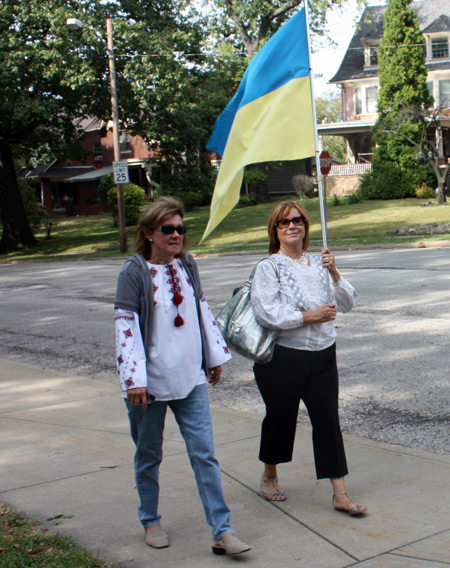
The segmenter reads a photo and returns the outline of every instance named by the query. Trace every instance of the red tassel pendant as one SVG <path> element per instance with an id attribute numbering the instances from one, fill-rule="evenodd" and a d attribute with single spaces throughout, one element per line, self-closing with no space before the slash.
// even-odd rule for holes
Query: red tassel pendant
<path id="1" fill-rule="evenodd" d="M 172 300 L 175 305 L 176 306 L 178 307 L 183 301 L 183 297 L 177 292 L 176 291 L 173 295 L 173 296 Z"/>
<path id="2" fill-rule="evenodd" d="M 183 297 L 176 289 L 177 284 L 179 281 L 176 276 L 176 274 L 171 264 L 167 265 L 171 279 L 171 283 L 173 287 L 173 294 L 172 301 L 177 308 L 177 315 L 174 322 L 176 327 L 180 327 L 184 324 L 184 320 L 179 313 L 178 307 L 183 301 Z"/>

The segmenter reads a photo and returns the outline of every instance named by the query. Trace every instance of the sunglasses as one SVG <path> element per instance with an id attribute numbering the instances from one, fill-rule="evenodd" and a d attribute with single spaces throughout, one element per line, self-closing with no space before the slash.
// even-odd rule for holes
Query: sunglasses
<path id="1" fill-rule="evenodd" d="M 176 230 L 179 235 L 185 235 L 187 231 L 187 227 L 184 225 L 177 225 L 177 226 L 169 224 L 165 224 L 167 225 L 162 225 L 157 227 L 157 229 L 161 232 L 166 235 L 170 235 L 174 233 Z"/>
<path id="2" fill-rule="evenodd" d="M 296 226 L 303 226 L 305 223 L 305 218 L 302 216 L 297 216 L 290 219 L 288 218 L 279 219 L 279 220 L 275 222 L 275 226 L 276 228 L 287 229 L 290 225 L 292 223 Z"/>

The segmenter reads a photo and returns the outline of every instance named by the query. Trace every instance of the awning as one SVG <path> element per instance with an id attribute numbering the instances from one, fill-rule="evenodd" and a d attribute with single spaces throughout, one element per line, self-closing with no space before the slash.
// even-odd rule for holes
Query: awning
<path id="1" fill-rule="evenodd" d="M 114 171 L 112 166 L 106 166 L 97 170 L 93 170 L 87 173 L 65 179 L 64 181 L 69 183 L 82 182 L 86 182 L 98 180 L 106 175 L 110 174 Z"/>
<path id="2" fill-rule="evenodd" d="M 373 126 L 375 125 L 376 119 L 361 121 L 351 121 L 336 123 L 322 123 L 317 125 L 317 130 L 320 135 L 339 135 L 344 136 L 347 134 L 354 134 L 362 132 L 370 132 Z"/>

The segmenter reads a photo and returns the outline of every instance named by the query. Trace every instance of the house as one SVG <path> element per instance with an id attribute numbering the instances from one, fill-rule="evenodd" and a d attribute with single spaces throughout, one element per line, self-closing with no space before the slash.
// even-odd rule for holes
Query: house
<path id="1" fill-rule="evenodd" d="M 334 135 L 343 136 L 346 142 L 348 161 L 348 166 L 332 167 L 331 176 L 340 170 L 341 174 L 346 171 L 358 175 L 370 169 L 372 150 L 372 139 L 371 130 L 377 119 L 377 101 L 379 85 L 378 74 L 378 48 L 383 35 L 384 19 L 387 5 L 366 7 L 336 75 L 329 82 L 341 88 L 343 114 L 341 123 L 327 123 L 318 125 L 318 135 Z M 416 11 L 420 29 L 423 34 L 428 87 L 434 99 L 436 107 L 443 108 L 440 120 L 440 153 L 443 161 L 450 157 L 450 53 L 449 45 L 450 37 L 450 0 L 422 0 L 409 4 Z"/>
<path id="2" fill-rule="evenodd" d="M 70 164 L 61 160 L 55 160 L 47 164 L 39 166 L 30 171 L 22 172 L 18 175 L 32 185 L 36 187 L 39 200 L 48 210 L 57 213 L 64 213 L 67 209 L 68 203 L 72 202 L 75 214 L 94 214 L 107 210 L 97 200 L 97 190 L 101 177 L 113 172 L 114 150 L 112 124 L 97 118 L 87 118 L 79 121 L 77 125 L 82 132 L 81 145 L 87 152 L 86 160 L 82 162 L 74 160 Z M 126 131 L 122 131 L 120 137 L 120 148 L 121 160 L 128 163 L 130 182 L 142 187 L 150 197 L 152 189 L 155 185 L 151 178 L 153 164 L 152 159 L 153 155 L 141 137 L 132 135 Z"/>

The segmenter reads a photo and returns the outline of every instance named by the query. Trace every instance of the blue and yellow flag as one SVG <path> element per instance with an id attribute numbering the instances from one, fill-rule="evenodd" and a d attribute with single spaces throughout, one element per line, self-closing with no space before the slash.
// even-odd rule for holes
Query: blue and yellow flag
<path id="1" fill-rule="evenodd" d="M 303 7 L 275 33 L 250 62 L 237 92 L 218 119 L 207 148 L 216 151 L 222 158 L 211 204 L 210 215 L 202 240 L 217 226 L 239 201 L 240 191 L 245 166 L 253 163 L 302 159 L 315 154 L 315 136 L 311 90 L 309 55 L 305 11 Z"/>

